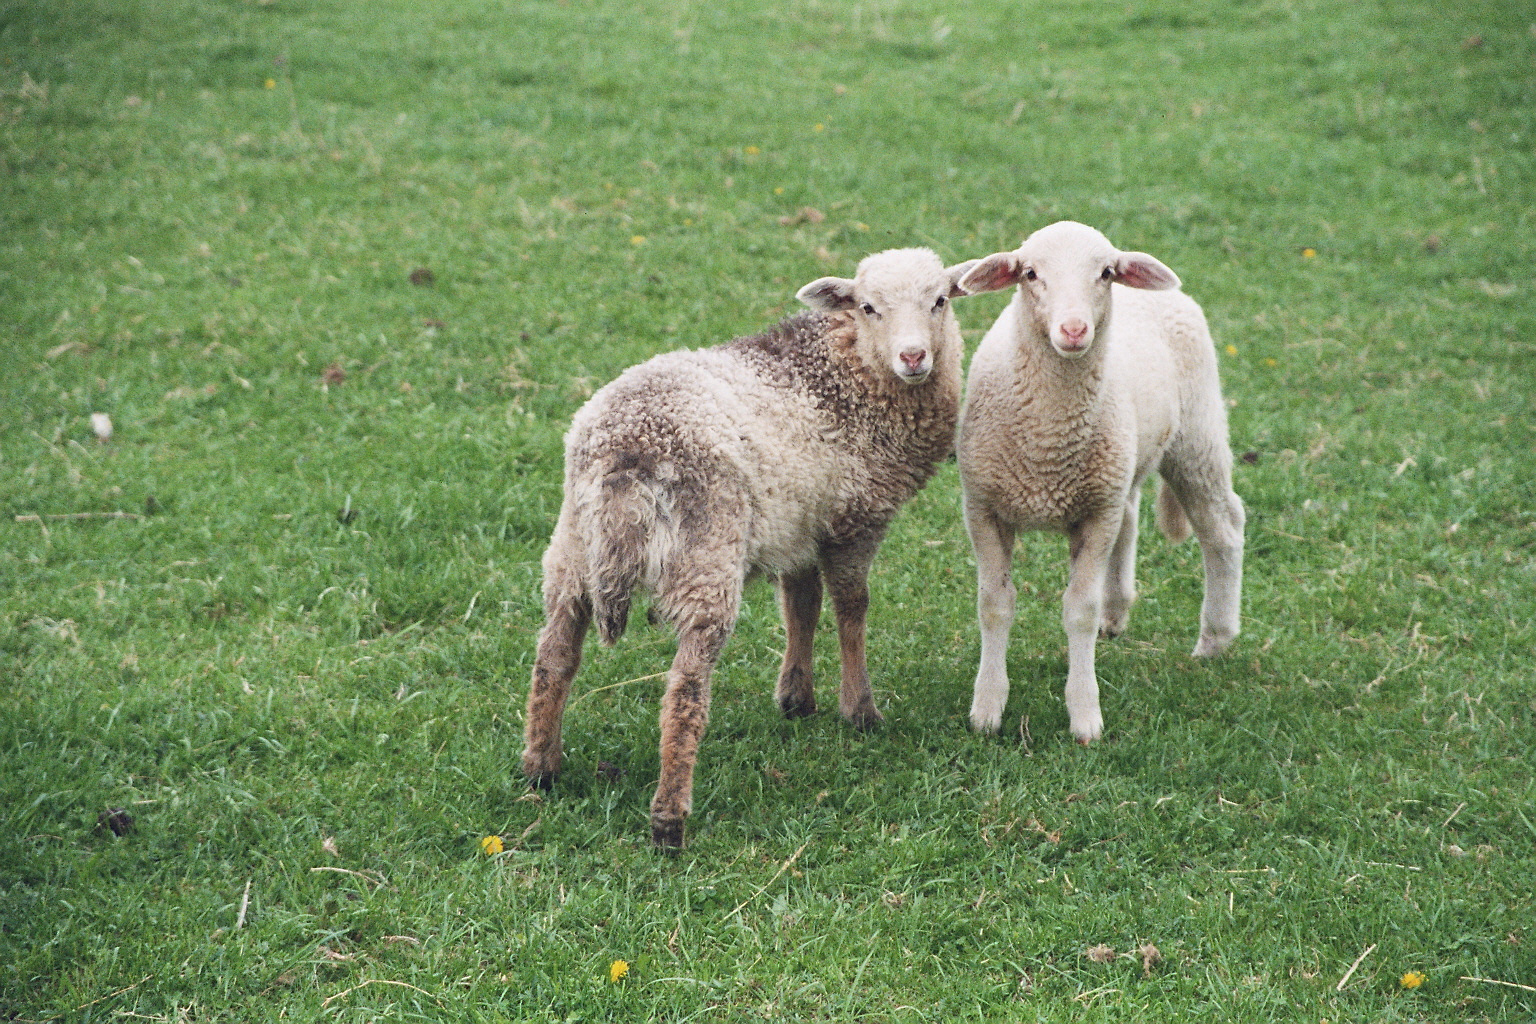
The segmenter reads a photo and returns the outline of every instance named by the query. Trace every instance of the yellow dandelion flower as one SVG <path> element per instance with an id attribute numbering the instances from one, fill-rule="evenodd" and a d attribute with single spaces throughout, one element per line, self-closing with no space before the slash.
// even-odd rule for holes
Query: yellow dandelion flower
<path id="1" fill-rule="evenodd" d="M 750 145 L 744 148 L 744 153 L 749 156 L 757 156 L 761 151 L 759 147 L 755 145 Z"/>
<path id="2" fill-rule="evenodd" d="M 646 236 L 637 234 L 637 235 L 632 236 L 630 240 L 632 245 L 638 246 L 644 244 L 646 240 Z"/>
<path id="3" fill-rule="evenodd" d="M 1426 975 L 1421 972 L 1411 971 L 1404 974 L 1400 979 L 1400 984 L 1405 988 L 1410 990 L 1417 989 L 1427 980 Z"/>
<path id="4" fill-rule="evenodd" d="M 1238 350 L 1236 346 L 1232 344 L 1225 345 L 1225 353 L 1230 356 L 1235 356 L 1238 354 Z"/>
<path id="5" fill-rule="evenodd" d="M 822 123 L 816 123 L 813 127 L 813 131 L 817 133 L 822 133 L 825 129 L 825 125 Z"/>
<path id="6" fill-rule="evenodd" d="M 628 974 L 630 970 L 630 964 L 621 958 L 612 962 L 609 969 L 609 978 L 611 983 L 616 984 L 622 981 Z"/>
<path id="7" fill-rule="evenodd" d="M 487 856 L 491 856 L 502 853 L 505 848 L 504 842 L 501 836 L 497 835 L 487 835 L 481 839 L 480 844 L 484 852 Z"/>
<path id="8" fill-rule="evenodd" d="M 772 192 L 776 195 L 782 195 L 785 191 L 782 186 L 775 186 Z"/>
<path id="9" fill-rule="evenodd" d="M 1278 366 L 1278 360 L 1272 357 L 1268 357 L 1264 359 L 1264 364 L 1266 367 L 1273 368 Z"/>
<path id="10" fill-rule="evenodd" d="M 1308 247 L 1302 250 L 1302 254 L 1305 259 L 1312 259 L 1317 256 L 1317 252 L 1314 248 Z"/>
<path id="11" fill-rule="evenodd" d="M 275 89 L 277 84 L 275 80 L 271 78 L 267 78 L 264 83 L 264 88 L 268 90 Z"/>

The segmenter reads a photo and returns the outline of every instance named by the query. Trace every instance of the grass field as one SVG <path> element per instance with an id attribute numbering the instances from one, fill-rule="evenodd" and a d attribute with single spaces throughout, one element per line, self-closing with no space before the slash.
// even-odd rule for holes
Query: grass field
<path id="1" fill-rule="evenodd" d="M 1304 0 L 1023 4 L 731 0 L 703 3 L 240 0 L 0 0 L 0 1021 L 596 1020 L 1520 1022 L 1536 1012 L 1536 18 L 1524 3 Z M 872 576 L 871 670 L 886 726 L 859 736 L 833 714 L 785 722 L 770 699 L 782 638 L 771 587 L 756 583 L 717 673 L 687 851 L 667 859 L 646 846 L 667 635 L 638 625 L 614 651 L 591 648 L 566 720 L 566 776 L 540 801 L 518 775 L 523 701 L 540 614 L 538 560 L 559 505 L 563 427 L 591 390 L 650 353 L 752 333 L 793 309 L 795 288 L 886 246 L 926 244 L 953 261 L 1012 247 L 1034 227 L 1070 216 L 1167 262 L 1206 308 L 1219 343 L 1249 528 L 1244 633 L 1226 659 L 1196 663 L 1199 552 L 1146 535 L 1131 631 L 1098 649 L 1106 741 L 1073 745 L 1062 706 L 1064 542 L 1044 535 L 1020 543 L 1012 696 L 1001 739 L 965 727 L 978 650 L 972 569 L 952 464 L 899 517 Z M 957 306 L 972 345 L 1007 299 L 991 294 Z M 823 635 L 817 663 L 825 707 L 837 650 Z"/>

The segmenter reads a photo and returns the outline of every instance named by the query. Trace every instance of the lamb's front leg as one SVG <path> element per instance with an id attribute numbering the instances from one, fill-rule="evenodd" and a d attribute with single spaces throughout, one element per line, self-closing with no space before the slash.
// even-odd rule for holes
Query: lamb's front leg
<path id="1" fill-rule="evenodd" d="M 1101 737 L 1103 728 L 1095 669 L 1095 648 L 1101 617 L 1104 586 L 1111 551 L 1121 524 L 1122 509 L 1116 508 L 1068 530 L 1070 552 L 1069 582 L 1063 597 L 1063 625 L 1067 636 L 1069 664 L 1065 695 L 1072 734 L 1080 743 L 1087 744 Z"/>
<path id="2" fill-rule="evenodd" d="M 878 542 L 876 537 L 872 542 L 834 549 L 823 553 L 823 573 L 836 617 L 839 637 L 841 680 L 839 698 L 839 711 L 850 724 L 861 730 L 868 730 L 883 721 L 883 716 L 875 705 L 867 669 L 866 650 L 866 627 L 868 603 L 868 574 Z"/>
<path id="3" fill-rule="evenodd" d="M 1006 663 L 1009 633 L 1015 616 L 1016 590 L 1011 579 L 1011 564 L 1016 532 L 989 514 L 967 507 L 966 522 L 977 566 L 978 592 L 977 604 L 981 639 L 980 663 L 974 686 L 970 718 L 973 729 L 983 733 L 996 733 L 1000 728 L 1009 689 Z"/>
<path id="4" fill-rule="evenodd" d="M 814 634 L 820 612 L 822 593 L 820 572 L 813 566 L 801 572 L 782 574 L 778 580 L 779 601 L 786 631 L 786 648 L 776 686 L 776 700 L 786 719 L 812 715 L 816 710 L 812 670 Z"/>

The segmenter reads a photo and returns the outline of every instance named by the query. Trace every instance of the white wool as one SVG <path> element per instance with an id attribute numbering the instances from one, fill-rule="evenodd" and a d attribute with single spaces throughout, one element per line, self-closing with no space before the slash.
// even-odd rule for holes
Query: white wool
<path id="1" fill-rule="evenodd" d="M 1094 664 L 1095 637 L 1123 632 L 1135 597 L 1134 568 L 1140 486 L 1153 471 L 1162 477 L 1157 506 L 1159 527 L 1175 543 L 1193 530 L 1201 546 L 1207 580 L 1196 656 L 1218 655 L 1238 633 L 1245 510 L 1231 487 L 1231 457 L 1213 344 L 1200 306 L 1179 290 L 1178 276 L 1150 255 L 1117 250 L 1101 233 L 1084 225 L 1062 221 L 1034 233 L 1018 249 L 981 259 L 960 284 L 973 293 L 1018 285 L 1014 299 L 987 333 L 972 360 L 957 445 L 966 520 L 976 557 L 982 650 L 971 710 L 972 725 L 981 732 L 998 730 L 1007 696 L 1006 649 L 1015 603 L 1010 564 L 1015 535 L 1020 530 L 1056 530 L 1068 534 L 1072 567 L 1062 606 L 1069 660 L 1066 696 L 1073 734 L 1083 743 L 1099 738 L 1103 729 Z"/>

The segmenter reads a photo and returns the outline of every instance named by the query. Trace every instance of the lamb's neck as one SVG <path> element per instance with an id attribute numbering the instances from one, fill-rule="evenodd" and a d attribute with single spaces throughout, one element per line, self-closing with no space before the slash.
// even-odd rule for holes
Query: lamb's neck
<path id="1" fill-rule="evenodd" d="M 1064 358 L 1053 349 L 1047 339 L 1026 333 L 1016 352 L 1017 365 L 1013 375 L 1024 438 L 1038 441 L 1045 448 L 1070 448 L 1091 441 L 1105 396 L 1105 363 L 1103 346 L 1096 344 L 1076 360 Z"/>

